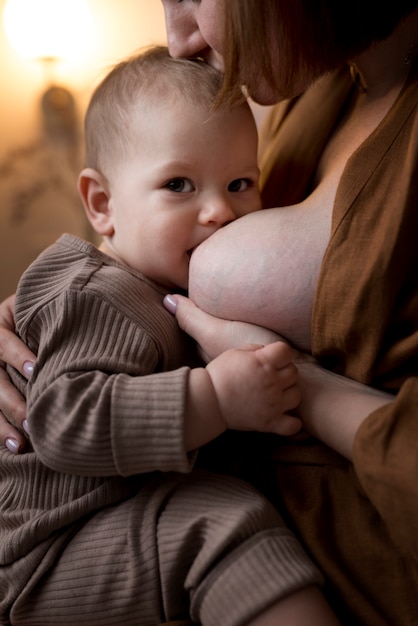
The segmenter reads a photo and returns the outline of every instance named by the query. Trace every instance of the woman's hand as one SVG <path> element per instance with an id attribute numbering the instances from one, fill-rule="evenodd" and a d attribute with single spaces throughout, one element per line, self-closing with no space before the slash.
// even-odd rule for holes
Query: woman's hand
<path id="1" fill-rule="evenodd" d="M 13 366 L 26 378 L 30 378 L 35 360 L 35 356 L 19 338 L 14 334 L 14 295 L 0 303 L 0 440 L 12 453 L 17 454 L 24 449 L 26 441 L 24 436 L 14 425 L 24 430 L 26 429 L 26 403 L 19 391 L 12 384 L 6 370 L 6 364 Z"/>
<path id="2" fill-rule="evenodd" d="M 222 353 L 232 348 L 239 348 L 245 345 L 253 344 L 264 345 L 278 341 L 283 340 L 281 336 L 274 332 L 259 326 L 250 323 L 226 320 L 212 316 L 198 307 L 189 299 L 183 296 L 177 294 L 165 296 L 164 306 L 175 316 L 180 327 L 197 342 L 202 357 L 207 364 Z"/>
<path id="3" fill-rule="evenodd" d="M 311 355 L 292 350 L 293 360 L 298 369 L 298 385 L 301 391 L 301 401 L 297 408 L 296 414 L 301 418 L 305 430 L 351 461 L 354 441 L 357 431 L 368 416 L 380 407 L 393 401 L 393 395 L 383 392 L 336 374 L 321 367 Z M 273 332 L 260 327 L 242 322 L 233 322 L 213 317 L 200 309 L 189 299 L 176 294 L 165 298 L 165 307 L 175 315 L 181 328 L 196 340 L 206 360 L 211 360 L 227 349 L 251 343 L 267 344 L 282 338 Z"/>

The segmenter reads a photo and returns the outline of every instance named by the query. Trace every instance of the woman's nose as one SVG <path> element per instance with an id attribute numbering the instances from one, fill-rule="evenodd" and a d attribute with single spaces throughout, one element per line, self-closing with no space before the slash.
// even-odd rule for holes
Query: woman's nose
<path id="1" fill-rule="evenodd" d="M 175 58 L 188 58 L 201 56 L 205 57 L 208 47 L 207 43 L 201 34 L 198 26 L 191 11 L 188 14 L 183 10 L 179 13 L 178 6 L 172 3 L 167 3 L 163 2 L 164 6 L 168 48 L 171 56 Z"/>
<path id="2" fill-rule="evenodd" d="M 206 58 L 208 54 L 208 48 L 206 42 L 200 34 L 200 31 L 197 30 L 186 37 L 175 34 L 177 33 L 171 34 L 167 33 L 167 42 L 170 55 L 174 58 L 198 58 L 196 57 Z"/>

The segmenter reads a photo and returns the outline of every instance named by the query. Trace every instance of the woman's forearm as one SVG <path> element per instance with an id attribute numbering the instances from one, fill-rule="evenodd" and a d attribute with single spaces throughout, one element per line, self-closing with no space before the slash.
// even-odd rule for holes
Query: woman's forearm
<path id="1" fill-rule="evenodd" d="M 304 429 L 347 458 L 351 460 L 354 440 L 357 432 L 364 420 L 375 410 L 393 400 L 391 395 L 366 386 L 323 369 L 308 355 L 300 353 L 294 350 L 294 359 L 299 371 L 298 383 L 302 393 L 302 399 L 297 411 L 303 422 Z M 247 343 L 268 343 L 278 336 L 265 336 L 266 331 L 251 324 L 232 322 L 213 317 L 200 309 L 188 299 L 181 296 L 172 296 L 168 308 L 176 317 L 182 329 L 193 337 L 203 349 L 210 361 L 223 351 Z"/>
<path id="2" fill-rule="evenodd" d="M 352 460 L 353 443 L 357 432 L 364 420 L 375 410 L 393 400 L 393 395 L 372 388 L 324 369 L 312 362 L 306 362 L 298 364 L 300 387 L 302 391 L 302 399 L 298 409 L 298 414 L 302 419 L 305 429 L 311 434 L 348 459 Z"/>

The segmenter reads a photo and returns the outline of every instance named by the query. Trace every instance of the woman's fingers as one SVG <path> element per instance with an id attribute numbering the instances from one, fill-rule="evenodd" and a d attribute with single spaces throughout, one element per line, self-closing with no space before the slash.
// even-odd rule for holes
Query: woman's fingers
<path id="1" fill-rule="evenodd" d="M 190 299 L 177 294 L 164 297 L 164 306 L 175 316 L 180 327 L 197 342 L 203 357 L 205 361 L 209 361 L 231 347 L 231 330 L 233 322 L 219 319 L 208 314 L 196 306 Z"/>
<path id="2" fill-rule="evenodd" d="M 25 378 L 30 378 L 36 357 L 15 334 L 14 313 L 14 295 L 0 303 L 0 440 L 12 453 L 16 454 L 24 450 L 26 442 L 25 437 L 22 432 L 25 428 L 26 422 L 26 401 L 12 383 L 6 369 L 6 364 L 10 365 L 20 372 Z"/>
<path id="3" fill-rule="evenodd" d="M 25 437 L 21 431 L 26 429 L 26 404 L 24 399 L 20 393 L 10 381 L 9 377 L 4 369 L 0 369 L 0 442 L 15 454 L 21 452 L 25 447 L 26 441 Z"/>
<path id="4" fill-rule="evenodd" d="M 0 366 L 5 370 L 5 363 L 12 366 L 20 372 L 25 378 L 30 378 L 36 357 L 23 342 L 19 339 L 15 333 L 14 314 L 14 296 L 10 296 L 0 304 L 0 362 Z M 0 403 L 0 410 L 2 409 Z"/>

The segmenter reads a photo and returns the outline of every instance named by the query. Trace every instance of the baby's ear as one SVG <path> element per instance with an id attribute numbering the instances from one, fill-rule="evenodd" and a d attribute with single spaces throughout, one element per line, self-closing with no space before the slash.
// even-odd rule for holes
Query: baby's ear
<path id="1" fill-rule="evenodd" d="M 86 168 L 81 171 L 78 181 L 78 190 L 82 200 L 88 218 L 95 231 L 100 235 L 105 236 L 113 235 L 113 219 L 109 204 L 110 195 L 107 182 L 104 176 L 96 170 L 91 168 Z"/>

